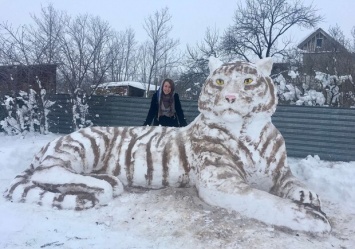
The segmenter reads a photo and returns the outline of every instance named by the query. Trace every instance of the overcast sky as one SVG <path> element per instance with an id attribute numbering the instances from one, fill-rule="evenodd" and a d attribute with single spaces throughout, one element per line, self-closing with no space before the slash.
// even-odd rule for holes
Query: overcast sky
<path id="1" fill-rule="evenodd" d="M 118 31 L 122 31 L 130 27 L 135 30 L 137 41 L 142 41 L 146 39 L 146 34 L 142 26 L 146 17 L 167 6 L 172 17 L 171 24 L 173 25 L 172 38 L 180 39 L 181 45 L 185 47 L 187 43 L 193 45 L 202 40 L 207 27 L 215 27 L 220 31 L 220 35 L 233 21 L 233 16 L 238 0 L 56 0 L 0 0 L 0 22 L 8 21 L 16 27 L 23 24 L 28 24 L 32 22 L 30 14 L 39 14 L 41 7 L 53 3 L 55 9 L 67 11 L 72 16 L 87 13 L 100 17 L 104 20 L 108 21 L 113 28 Z M 329 27 L 338 24 L 342 29 L 347 37 L 350 38 L 350 30 L 355 24 L 355 0 L 314 0 L 313 3 L 319 9 L 319 13 L 325 17 L 325 21 L 318 26 L 328 31 Z M 314 30 L 302 30 L 295 28 L 288 34 L 293 37 L 296 43 L 298 43 Z M 306 0 L 307 5 L 312 1 Z"/>

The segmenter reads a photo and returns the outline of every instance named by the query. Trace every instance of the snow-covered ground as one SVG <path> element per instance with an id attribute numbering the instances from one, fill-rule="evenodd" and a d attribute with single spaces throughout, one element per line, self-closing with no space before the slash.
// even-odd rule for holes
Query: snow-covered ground
<path id="1" fill-rule="evenodd" d="M 241 214 L 223 209 L 207 205 L 199 199 L 194 188 L 184 189 L 169 188 L 158 190 L 132 189 L 115 199 L 106 206 L 84 211 L 75 211 L 61 210 L 24 203 L 12 203 L 0 197 L 0 248 L 98 248 L 102 249 L 121 248 L 274 248 L 355 248 L 355 162 L 329 162 L 320 160 L 317 156 L 310 156 L 304 159 L 288 158 L 294 174 L 319 194 L 323 201 L 323 211 L 327 214 L 332 226 L 332 232 L 328 235 L 317 236 L 273 227 L 245 217 Z M 33 156 L 45 143 L 59 136 L 54 134 L 45 135 L 7 136 L 0 133 L 0 189 L 3 193 L 16 175 L 28 167 Z"/>

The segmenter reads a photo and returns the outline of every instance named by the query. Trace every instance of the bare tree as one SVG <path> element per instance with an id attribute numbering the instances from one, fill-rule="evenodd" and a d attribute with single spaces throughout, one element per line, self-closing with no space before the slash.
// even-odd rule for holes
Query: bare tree
<path id="1" fill-rule="evenodd" d="M 87 102 L 87 93 L 92 94 L 98 84 L 102 83 L 115 58 L 111 58 L 114 53 L 111 41 L 112 33 L 110 26 L 98 17 L 91 16 L 87 15 L 80 15 L 70 22 L 61 38 L 61 65 L 59 68 L 60 75 L 69 86 L 73 108 L 73 124 L 76 129 L 89 125 L 86 121 L 86 117 L 88 109 Z"/>
<path id="2" fill-rule="evenodd" d="M 31 49 L 29 41 L 29 36 L 27 30 L 29 29 L 25 25 L 15 28 L 9 23 L 5 22 L 0 24 L 0 63 L 5 64 L 17 64 L 30 65 L 32 61 L 31 54 Z"/>
<path id="3" fill-rule="evenodd" d="M 346 45 L 347 47 L 347 42 L 344 34 L 339 25 L 336 24 L 335 26 L 331 26 L 328 31 L 330 36 L 336 40 L 339 44 L 345 47 Z"/>
<path id="4" fill-rule="evenodd" d="M 218 57 L 219 53 L 219 40 L 220 38 L 218 30 L 217 30 L 215 26 L 213 29 L 211 27 L 207 27 L 203 41 L 198 44 L 197 45 L 198 50 L 206 57 L 215 56 L 213 57 Z"/>
<path id="5" fill-rule="evenodd" d="M 35 23 L 35 25 L 29 27 L 28 31 L 30 39 L 31 46 L 31 50 L 33 53 L 33 63 L 43 64 L 48 64 L 57 63 L 58 61 L 60 46 L 60 39 L 69 20 L 70 20 L 66 12 L 55 10 L 52 4 L 51 4 L 46 7 L 42 7 L 40 16 L 32 15 L 31 16 Z"/>
<path id="6" fill-rule="evenodd" d="M 116 33 L 113 38 L 113 54 L 116 59 L 112 61 L 112 65 L 110 73 L 110 77 L 112 81 L 125 81 L 134 78 L 134 72 L 132 69 L 133 62 L 136 55 L 136 48 L 135 33 L 133 29 L 129 28 L 123 32 Z"/>
<path id="7" fill-rule="evenodd" d="M 109 55 L 109 60 L 111 61 L 111 65 L 109 73 L 109 80 L 115 82 L 120 81 L 122 76 L 123 63 L 124 55 L 124 42 L 125 38 L 123 33 L 121 32 L 114 32 L 114 34 L 111 41 L 112 52 L 113 53 Z"/>
<path id="8" fill-rule="evenodd" d="M 0 24 L 0 64 L 7 65 L 29 65 L 31 61 L 31 57 L 29 52 L 30 48 L 28 41 L 27 26 L 21 26 L 17 28 L 13 28 L 11 24 L 5 22 Z M 1 70 L 0 75 L 1 78 L 6 79 L 7 77 L 7 90 L 6 94 L 11 95 L 11 97 L 16 97 L 20 91 L 22 83 L 15 79 L 4 70 Z M 4 93 L 0 92 L 0 96 L 4 96 Z M 13 106 L 16 107 L 16 105 Z"/>
<path id="9" fill-rule="evenodd" d="M 301 0 L 295 0 L 291 3 L 287 0 L 246 0 L 244 6 L 240 1 L 237 5 L 237 8 L 235 12 L 234 25 L 228 28 L 223 38 L 222 45 L 225 53 L 231 53 L 238 57 L 242 58 L 249 61 L 250 56 L 255 55 L 259 58 L 270 57 L 277 55 L 283 55 L 285 51 L 291 42 L 291 38 L 282 40 L 282 44 L 277 44 L 290 28 L 296 26 L 307 28 L 314 27 L 324 18 L 316 14 L 317 11 L 312 4 L 305 6 Z"/>
<path id="10" fill-rule="evenodd" d="M 355 53 L 355 26 L 353 26 L 351 30 L 351 36 L 350 51 L 354 53 Z"/>
<path id="11" fill-rule="evenodd" d="M 133 29 L 130 28 L 125 31 L 126 37 L 126 44 L 125 42 L 126 47 L 126 51 L 124 59 L 125 68 L 124 72 L 124 76 L 123 80 L 127 81 L 131 77 L 133 72 L 131 70 L 130 71 L 133 60 L 135 52 L 136 41 L 135 40 L 135 33 Z"/>
<path id="12" fill-rule="evenodd" d="M 143 26 L 146 31 L 149 38 L 148 43 L 149 54 L 148 65 L 148 76 L 147 80 L 148 86 L 147 93 L 148 93 L 153 79 L 156 79 L 161 68 L 165 68 L 167 62 L 169 61 L 169 64 L 173 64 L 178 61 L 171 59 L 172 55 L 170 53 L 179 43 L 180 41 L 169 38 L 169 35 L 172 30 L 172 26 L 169 24 L 171 17 L 168 11 L 168 8 L 165 8 L 160 11 L 157 11 L 152 15 L 147 18 Z"/>
<path id="13" fill-rule="evenodd" d="M 219 44 L 219 33 L 217 29 L 208 27 L 205 32 L 205 36 L 201 42 L 197 43 L 195 47 L 187 46 L 187 52 L 185 58 L 184 68 L 186 69 L 180 76 L 179 82 L 182 82 L 177 86 L 177 90 L 182 97 L 182 98 L 193 99 L 197 100 L 202 86 L 209 73 L 208 64 L 208 60 L 210 56 L 219 57 L 220 53 Z"/>
<path id="14" fill-rule="evenodd" d="M 352 68 L 351 64 L 352 60 L 352 56 L 348 52 L 346 47 L 349 47 L 349 41 L 345 37 L 344 33 L 338 25 L 336 25 L 328 29 L 329 35 L 335 40 L 331 40 L 328 44 L 327 51 L 328 51 L 326 60 L 321 62 L 323 64 L 327 64 L 323 67 L 328 69 L 331 74 L 337 75 L 347 73 L 351 73 L 350 70 Z"/>
<path id="15" fill-rule="evenodd" d="M 62 76 L 69 85 L 72 95 L 78 89 L 87 89 L 89 86 L 101 83 L 106 73 L 111 65 L 111 60 L 107 59 L 112 52 L 112 48 L 110 45 L 110 40 L 112 33 L 110 27 L 107 22 L 101 20 L 100 18 L 87 15 L 80 15 L 69 23 L 65 33 L 61 39 L 61 62 L 62 66 L 59 69 Z"/>
<path id="16" fill-rule="evenodd" d="M 0 36 L 0 42 L 4 45 L 0 47 L 0 56 L 2 64 L 20 64 L 24 65 L 37 64 L 45 64 L 56 63 L 57 61 L 59 50 L 59 41 L 62 34 L 67 23 L 68 17 L 65 12 L 56 11 L 51 4 L 46 7 L 42 7 L 40 16 L 32 15 L 31 16 L 34 21 L 34 25 L 26 26 L 26 24 L 15 29 L 7 23 L 0 24 L 1 35 Z"/>
<path id="17" fill-rule="evenodd" d="M 147 41 L 142 44 L 139 46 L 137 57 L 138 61 L 137 65 L 139 65 L 137 69 L 138 75 L 137 75 L 139 80 L 142 82 L 147 83 L 148 81 L 148 77 L 149 71 L 148 73 L 149 64 L 148 59 L 149 61 L 149 56 L 148 58 L 149 52 L 149 45 L 148 41 Z"/>
<path id="18" fill-rule="evenodd" d="M 66 13 L 55 10 L 51 4 L 46 7 L 41 7 L 41 16 L 31 15 L 32 19 L 35 21 L 35 25 L 29 27 L 27 31 L 29 39 L 29 45 L 32 59 L 31 64 L 58 64 L 60 42 L 60 38 L 68 19 Z M 48 121 L 46 113 L 46 109 L 48 109 L 48 104 L 53 102 L 48 100 L 48 96 L 46 96 L 46 89 L 42 86 L 41 81 L 43 80 L 40 75 L 36 75 L 36 82 L 38 86 L 38 109 L 40 120 L 41 133 L 45 132 L 48 128 Z"/>
<path id="19" fill-rule="evenodd" d="M 46 131 L 45 127 L 47 127 L 46 120 L 46 109 L 48 106 L 49 101 L 46 100 L 46 90 L 40 82 L 44 79 L 40 72 L 44 72 L 46 69 L 42 68 L 31 79 L 29 66 L 35 64 L 52 64 L 57 62 L 59 49 L 59 38 L 61 35 L 66 19 L 64 13 L 55 11 L 53 7 L 50 5 L 47 7 L 42 7 L 40 17 L 33 15 L 32 18 L 35 22 L 35 25 L 25 26 L 25 25 L 15 29 L 7 23 L 0 24 L 1 33 L 0 37 L 0 41 L 3 46 L 0 47 L 0 63 L 11 65 L 15 64 L 28 66 L 23 68 L 27 74 L 28 80 L 37 82 L 33 85 L 29 84 L 29 95 L 33 96 L 36 95 L 36 114 L 39 121 L 40 132 L 42 133 Z M 12 94 L 17 97 L 20 90 L 15 88 Z M 19 82 L 23 84 L 21 81 L 11 85 L 17 87 Z"/>

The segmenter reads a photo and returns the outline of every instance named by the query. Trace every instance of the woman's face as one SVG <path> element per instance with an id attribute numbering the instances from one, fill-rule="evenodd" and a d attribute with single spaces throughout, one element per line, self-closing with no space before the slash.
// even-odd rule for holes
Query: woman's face
<path id="1" fill-rule="evenodd" d="M 171 86 L 169 82 L 165 81 L 163 85 L 163 90 L 164 94 L 170 94 L 172 89 L 171 90 Z"/>

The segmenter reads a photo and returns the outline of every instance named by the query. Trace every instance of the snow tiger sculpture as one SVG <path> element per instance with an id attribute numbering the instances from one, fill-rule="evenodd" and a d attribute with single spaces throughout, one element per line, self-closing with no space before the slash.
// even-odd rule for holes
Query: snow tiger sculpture
<path id="1" fill-rule="evenodd" d="M 245 62 L 235 62 L 223 64 L 217 58 L 209 58 L 210 73 L 201 92 L 198 103 L 200 114 L 187 126 L 182 128 L 164 127 L 88 127 L 59 138 L 44 146 L 34 159 L 29 168 L 15 178 L 5 193 L 5 197 L 10 200 L 22 202 L 34 202 L 41 205 L 48 204 L 59 209 L 73 209 L 80 210 L 107 203 L 124 190 L 124 186 L 141 186 L 154 189 L 169 186 L 183 187 L 195 185 L 201 198 L 207 203 L 239 212 L 244 215 L 271 224 L 296 230 L 316 232 L 329 232 L 331 228 L 326 216 L 321 210 L 321 203 L 317 194 L 307 188 L 293 176 L 287 163 L 287 157 L 284 139 L 271 122 L 271 117 L 277 106 L 276 89 L 269 75 L 273 64 L 270 58 L 263 59 L 254 64 Z"/>

